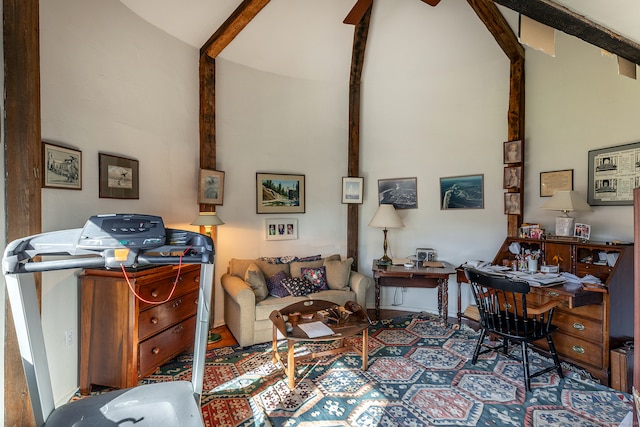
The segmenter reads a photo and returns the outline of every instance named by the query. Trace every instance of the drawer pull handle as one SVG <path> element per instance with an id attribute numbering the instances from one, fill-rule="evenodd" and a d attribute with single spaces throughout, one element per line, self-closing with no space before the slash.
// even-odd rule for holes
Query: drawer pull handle
<path id="1" fill-rule="evenodd" d="M 176 333 L 181 333 L 183 331 L 184 327 L 181 325 L 179 325 L 175 327 L 173 332 Z"/>
<path id="2" fill-rule="evenodd" d="M 158 290 L 154 289 L 153 289 L 150 294 L 151 296 L 155 298 L 158 297 L 159 293 Z"/>
<path id="3" fill-rule="evenodd" d="M 175 308 L 179 307 L 182 303 L 182 299 L 178 299 L 177 301 L 176 299 L 172 305 L 173 308 Z"/>
<path id="4" fill-rule="evenodd" d="M 558 297 L 560 294 L 558 292 L 554 291 L 549 291 L 548 294 L 549 296 L 554 297 Z"/>
<path id="5" fill-rule="evenodd" d="M 158 347 L 153 347 L 151 351 L 151 352 L 155 355 L 159 354 L 160 350 Z"/>
<path id="6" fill-rule="evenodd" d="M 197 306 L 199 301 L 198 297 L 197 299 L 196 297 L 194 300 L 194 305 L 195 305 Z"/>
<path id="7" fill-rule="evenodd" d="M 154 325 L 158 324 L 158 318 L 156 317 L 152 317 L 150 320 L 151 324 L 155 324 Z"/>
<path id="8" fill-rule="evenodd" d="M 200 277 L 198 276 L 197 275 L 194 279 L 196 283 L 199 283 L 200 281 Z"/>
<path id="9" fill-rule="evenodd" d="M 574 329 L 582 331 L 585 330 L 585 326 L 582 324 L 578 322 L 576 322 L 572 325 Z"/>
<path id="10" fill-rule="evenodd" d="M 582 354 L 586 353 L 584 348 L 580 346 L 574 345 L 573 347 L 572 345 L 572 350 L 577 353 Z"/>

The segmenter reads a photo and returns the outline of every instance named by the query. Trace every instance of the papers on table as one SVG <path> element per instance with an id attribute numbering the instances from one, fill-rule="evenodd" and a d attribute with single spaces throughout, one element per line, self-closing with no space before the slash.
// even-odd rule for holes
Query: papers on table
<path id="1" fill-rule="evenodd" d="M 526 281 L 532 286 L 552 286 L 567 282 L 566 279 L 557 273 L 542 273 L 512 272 L 508 274 L 511 277 Z"/>
<path id="2" fill-rule="evenodd" d="M 315 321 L 317 322 L 304 323 L 298 324 L 298 327 L 306 333 L 309 338 L 313 338 L 330 335 L 334 335 L 334 331 L 321 321 Z"/>

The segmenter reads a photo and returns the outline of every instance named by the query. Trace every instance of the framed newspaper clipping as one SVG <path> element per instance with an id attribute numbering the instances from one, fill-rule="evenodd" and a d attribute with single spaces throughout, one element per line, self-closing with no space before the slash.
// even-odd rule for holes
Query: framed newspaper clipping
<path id="1" fill-rule="evenodd" d="M 633 189 L 640 186 L 640 142 L 588 151 L 588 203 L 593 206 L 604 205 L 633 205 Z"/>

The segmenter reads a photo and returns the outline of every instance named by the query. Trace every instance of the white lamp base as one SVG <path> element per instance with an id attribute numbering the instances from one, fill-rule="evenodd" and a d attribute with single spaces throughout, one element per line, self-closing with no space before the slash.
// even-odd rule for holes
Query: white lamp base
<path id="1" fill-rule="evenodd" d="M 574 218 L 566 216 L 559 216 L 561 217 L 556 217 L 555 234 L 558 236 L 574 236 Z"/>

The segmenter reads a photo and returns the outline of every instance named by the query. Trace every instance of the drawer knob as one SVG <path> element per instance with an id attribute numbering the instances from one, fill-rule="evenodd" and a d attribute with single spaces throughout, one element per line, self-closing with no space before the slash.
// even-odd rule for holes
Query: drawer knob
<path id="1" fill-rule="evenodd" d="M 161 350 L 157 347 L 153 347 L 151 351 L 154 355 L 157 355 L 160 351 Z"/>
<path id="2" fill-rule="evenodd" d="M 560 294 L 558 292 L 554 291 L 549 291 L 548 294 L 549 296 L 554 297 L 558 297 Z"/>
<path id="3" fill-rule="evenodd" d="M 159 293 L 157 289 L 153 289 L 150 294 L 151 296 L 155 298 L 158 297 Z"/>
<path id="4" fill-rule="evenodd" d="M 574 329 L 582 331 L 585 330 L 585 326 L 582 324 L 578 322 L 576 322 L 572 325 Z"/>
<path id="5" fill-rule="evenodd" d="M 182 299 L 178 299 L 173 302 L 172 307 L 175 308 L 179 307 L 182 303 Z"/>
<path id="6" fill-rule="evenodd" d="M 196 305 L 197 307 L 199 300 L 198 298 L 194 298 L 194 305 Z"/>
<path id="7" fill-rule="evenodd" d="M 158 318 L 156 317 L 152 317 L 150 320 L 151 323 L 155 325 L 158 324 Z"/>
<path id="8" fill-rule="evenodd" d="M 574 345 L 573 347 L 572 345 L 572 350 L 577 353 L 582 354 L 586 353 L 584 348 L 580 346 Z"/>
<path id="9" fill-rule="evenodd" d="M 181 325 L 179 325 L 175 327 L 173 331 L 175 333 L 181 333 L 183 331 L 184 327 Z"/>
<path id="10" fill-rule="evenodd" d="M 200 282 L 200 277 L 198 276 L 197 275 L 194 279 L 195 282 L 198 283 Z"/>

